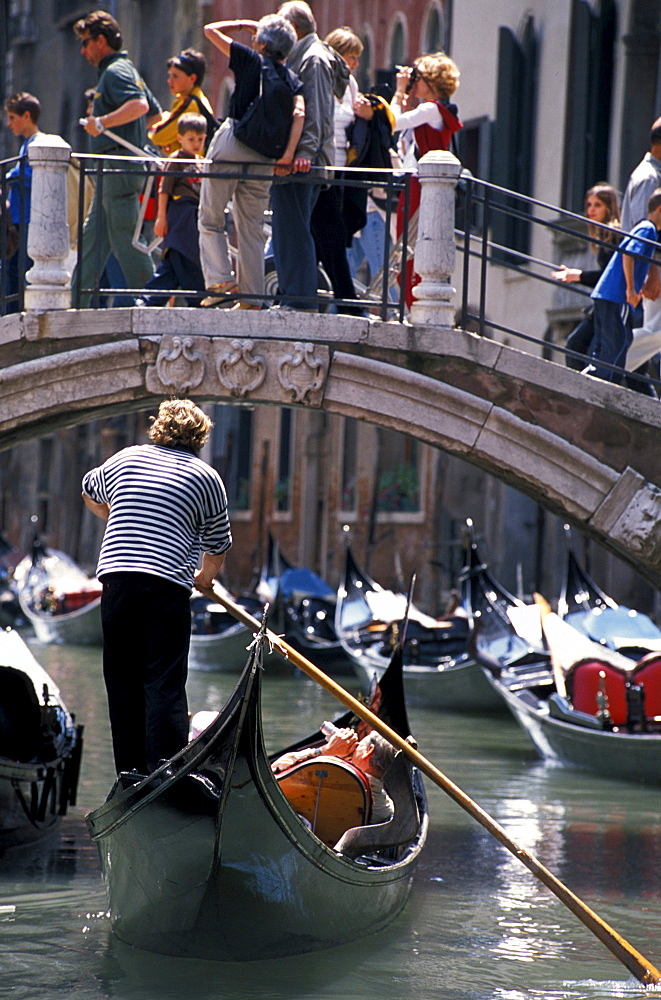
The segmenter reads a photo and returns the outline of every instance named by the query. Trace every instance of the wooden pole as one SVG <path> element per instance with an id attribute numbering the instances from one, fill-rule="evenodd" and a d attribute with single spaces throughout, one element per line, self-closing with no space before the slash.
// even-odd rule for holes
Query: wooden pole
<path id="1" fill-rule="evenodd" d="M 661 983 L 661 972 L 634 948 L 543 865 L 540 861 L 510 838 L 502 827 L 458 786 L 409 743 L 383 722 L 363 704 L 278 636 L 266 629 L 266 638 L 279 652 L 336 698 L 345 706 L 400 750 L 432 781 L 441 788 L 462 808 L 472 816 L 557 896 L 639 981 L 645 985 Z M 261 628 L 259 621 L 230 599 L 217 593 L 211 588 L 198 588 L 204 595 L 225 607 L 235 618 L 257 631 Z"/>

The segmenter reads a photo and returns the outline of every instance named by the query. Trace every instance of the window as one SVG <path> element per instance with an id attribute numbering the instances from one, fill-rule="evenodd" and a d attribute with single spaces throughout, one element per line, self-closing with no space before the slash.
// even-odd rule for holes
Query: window
<path id="1" fill-rule="evenodd" d="M 283 408 L 280 412 L 280 423 L 277 477 L 274 489 L 275 508 L 277 512 L 289 512 L 292 507 L 292 482 L 294 415 L 292 410 Z"/>
<path id="2" fill-rule="evenodd" d="M 414 513 L 421 510 L 420 473 L 420 442 L 414 437 L 379 427 L 377 431 L 376 512 L 380 514 Z"/>
<path id="3" fill-rule="evenodd" d="M 212 464 L 219 472 L 225 484 L 230 510 L 239 511 L 248 511 L 251 505 L 251 481 L 253 434 L 253 411 L 245 407 L 226 405 L 215 405 L 213 418 L 214 424 L 212 435 Z"/>
<path id="4" fill-rule="evenodd" d="M 395 67 L 404 63 L 406 56 L 406 42 L 404 26 L 402 19 L 398 18 L 393 28 L 390 41 L 390 63 L 391 67 Z"/>
<path id="5" fill-rule="evenodd" d="M 356 511 L 357 496 L 357 422 L 354 418 L 346 417 L 344 421 L 344 427 L 340 508 L 343 513 L 347 513 Z"/>
<path id="6" fill-rule="evenodd" d="M 499 30 L 498 75 L 495 126 L 493 140 L 491 180 L 497 185 L 525 195 L 532 195 L 534 152 L 534 127 L 537 81 L 537 40 L 532 17 L 528 17 L 520 41 L 509 28 L 501 26 Z M 501 211 L 492 211 L 492 231 L 494 243 L 528 254 L 530 247 L 530 224 L 526 219 L 508 215 Z M 529 210 L 527 203 L 505 196 L 493 197 L 494 204 L 528 214 Z M 496 251 L 494 257 L 518 263 L 518 256 Z"/>
<path id="7" fill-rule="evenodd" d="M 421 48 L 421 52 L 426 53 L 433 53 L 445 48 L 443 17 L 442 11 L 439 3 L 434 3 L 428 11 L 424 24 Z"/>
<path id="8" fill-rule="evenodd" d="M 359 88 L 362 93 L 367 93 L 371 91 L 372 66 L 373 55 L 371 35 L 366 31 L 360 36 L 363 44 L 363 51 L 360 58 L 360 61 L 356 76 Z"/>
<path id="9" fill-rule="evenodd" d="M 614 0 L 602 0 L 599 13 L 593 11 L 586 0 L 573 0 L 572 9 L 570 55 L 568 62 L 568 74 L 563 191 L 564 203 L 570 210 L 582 214 L 586 190 L 599 180 L 608 176 L 608 159 L 613 82 L 615 75 L 613 62 L 617 20 Z"/>

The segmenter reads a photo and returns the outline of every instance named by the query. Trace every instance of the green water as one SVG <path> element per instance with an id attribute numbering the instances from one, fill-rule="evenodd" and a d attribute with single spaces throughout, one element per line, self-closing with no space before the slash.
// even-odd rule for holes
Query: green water
<path id="1" fill-rule="evenodd" d="M 96 849 L 88 839 L 83 816 L 102 802 L 114 778 L 99 651 L 31 644 L 33 651 L 60 686 L 67 705 L 87 727 L 78 805 L 66 816 L 58 842 L 34 858 L 24 855 L 0 866 L 0 996 L 26 1000 L 69 998 L 129 1000 L 233 1000 L 237 998 L 326 998 L 354 1000 L 493 998 L 497 1000 L 632 997 L 646 993 L 585 927 L 505 849 L 443 793 L 427 782 L 431 812 L 430 837 L 404 914 L 384 933 L 328 952 L 286 960 L 230 965 L 165 958 L 131 949 L 112 938 Z M 519 844 L 529 850 L 647 958 L 661 965 L 661 816 L 659 791 L 550 767 L 538 761 L 524 736 L 510 718 L 479 718 L 412 710 L 409 715 L 421 751 L 494 817 Z M 269 677 L 267 660 L 262 711 L 269 748 L 274 750 L 337 713 L 333 698 L 304 677 Z M 189 680 L 190 709 L 219 708 L 233 683 L 228 675 L 195 673 Z"/>

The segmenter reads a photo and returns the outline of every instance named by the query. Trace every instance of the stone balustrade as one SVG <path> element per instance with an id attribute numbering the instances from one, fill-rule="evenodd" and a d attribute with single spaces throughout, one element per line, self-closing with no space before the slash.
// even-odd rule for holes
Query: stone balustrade
<path id="1" fill-rule="evenodd" d="M 53 309 L 67 309 L 71 307 L 71 276 L 66 266 L 70 248 L 67 214 L 67 174 L 70 164 L 71 146 L 58 136 L 39 133 L 28 147 L 28 157 L 32 171 L 32 188 L 27 250 L 34 263 L 26 275 L 25 308 L 27 312 L 42 312 Z"/>

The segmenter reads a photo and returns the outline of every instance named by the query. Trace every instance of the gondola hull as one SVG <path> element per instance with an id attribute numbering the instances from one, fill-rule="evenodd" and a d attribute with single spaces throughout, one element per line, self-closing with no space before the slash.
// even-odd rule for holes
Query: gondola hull
<path id="1" fill-rule="evenodd" d="M 351 941 L 385 927 L 403 909 L 428 826 L 422 784 L 416 772 L 419 818 L 416 835 L 390 859 L 382 852 L 355 860 L 324 845 L 290 806 L 279 786 L 263 748 L 259 710 L 259 657 L 256 651 L 219 718 L 165 766 L 147 778 L 121 777 L 105 804 L 87 818 L 91 834 L 98 845 L 109 894 L 111 921 L 116 936 L 134 946 L 169 955 L 225 961 L 245 961 L 309 952 Z"/>
<path id="2" fill-rule="evenodd" d="M 396 867 L 369 869 L 338 857 L 303 828 L 294 811 L 284 808 L 278 788 L 276 800 L 271 802 L 243 760 L 235 767 L 232 794 L 221 816 L 199 815 L 192 821 L 189 811 L 167 797 L 104 840 L 102 852 L 115 934 L 122 940 L 145 949 L 171 955 L 227 961 L 246 961 L 320 950 L 375 932 L 391 922 L 406 903 L 413 871 L 410 857 Z M 124 858 L 121 877 L 113 870 L 118 857 Z M 154 844 L 160 859 L 154 866 Z M 220 823 L 216 852 L 216 820 Z"/>
<path id="3" fill-rule="evenodd" d="M 75 803 L 82 750 L 82 727 L 76 725 L 61 699 L 56 685 L 35 660 L 18 633 L 7 630 L 0 633 L 0 855 L 38 843 L 56 834 L 69 805 Z"/>
<path id="4" fill-rule="evenodd" d="M 436 666 L 406 665 L 403 670 L 407 704 L 418 707 L 452 711 L 481 713 L 504 712 L 503 700 L 490 684 L 481 665 L 471 655 L 467 655 Z M 353 654 L 354 669 L 364 688 L 368 689 L 374 676 L 380 679 L 384 670 L 383 664 L 370 656 L 368 652 L 355 650 Z"/>
<path id="5" fill-rule="evenodd" d="M 20 601 L 21 609 L 33 628 L 37 639 L 45 644 L 88 645 L 102 645 L 102 632 L 100 606 L 100 597 L 89 604 L 75 611 L 58 615 L 50 615 L 37 612 L 24 600 Z"/>
<path id="6" fill-rule="evenodd" d="M 553 717 L 549 710 L 549 702 L 546 698 L 538 699 L 528 691 L 514 693 L 494 678 L 491 682 L 531 740 L 539 756 L 548 761 L 622 780 L 661 784 L 661 733 L 631 733 L 624 731 L 615 732 L 597 727 L 588 727 L 584 718 L 579 722 L 568 721 L 572 716 L 571 710 L 567 708 L 567 720 Z M 573 713 L 577 721 L 580 713 Z"/>
<path id="7" fill-rule="evenodd" d="M 244 667 L 246 655 L 246 650 L 252 638 L 250 631 L 247 627 L 236 622 L 221 633 L 213 634 L 191 634 L 189 657 L 189 667 L 194 670 L 213 671 L 228 673 L 237 673 Z"/>

